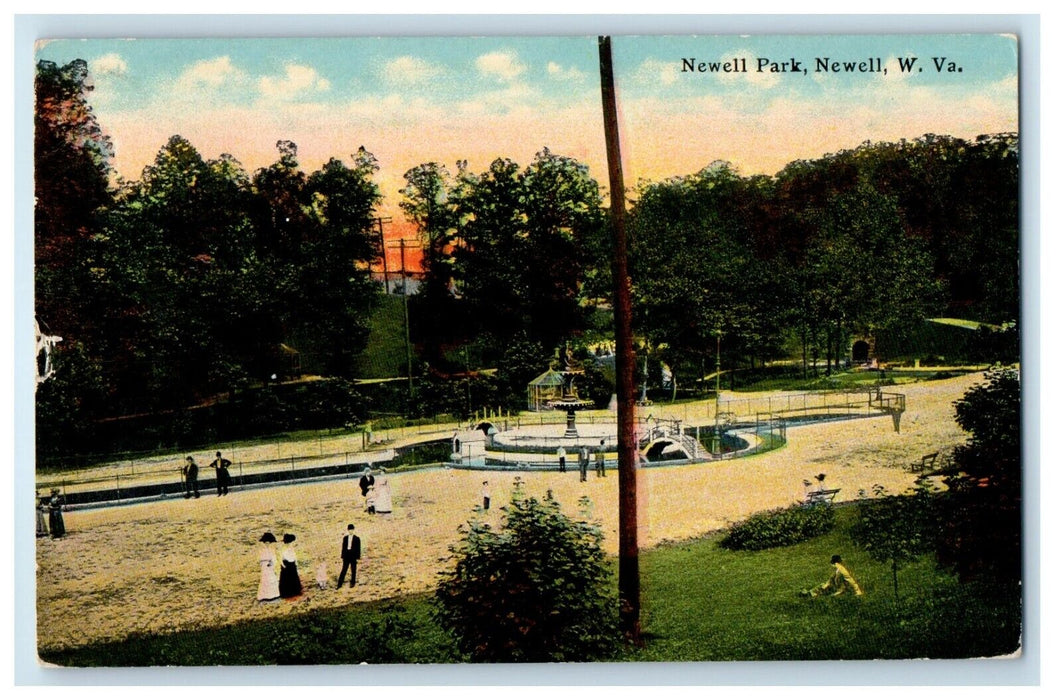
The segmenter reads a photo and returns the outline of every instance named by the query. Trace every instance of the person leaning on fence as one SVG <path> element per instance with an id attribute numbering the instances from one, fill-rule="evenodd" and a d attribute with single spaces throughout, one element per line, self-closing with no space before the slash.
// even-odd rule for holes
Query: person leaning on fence
<path id="1" fill-rule="evenodd" d="M 805 593 L 813 597 L 824 595 L 839 596 L 849 592 L 858 597 L 863 596 L 863 592 L 856 580 L 843 564 L 840 555 L 836 554 L 831 557 L 831 562 L 834 570 L 828 581 Z"/>

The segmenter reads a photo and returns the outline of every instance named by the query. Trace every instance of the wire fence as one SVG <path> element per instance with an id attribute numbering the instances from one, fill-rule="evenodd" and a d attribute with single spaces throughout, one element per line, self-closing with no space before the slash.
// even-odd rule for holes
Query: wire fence
<path id="1" fill-rule="evenodd" d="M 217 444 L 179 451 L 163 450 L 124 453 L 98 466 L 53 473 L 43 472 L 35 485 L 41 490 L 59 488 L 70 504 L 106 493 L 116 501 L 145 494 L 161 496 L 182 494 L 187 487 L 182 470 L 185 456 L 205 453 L 212 459 L 215 451 L 221 451 L 233 462 L 230 471 L 235 488 L 257 483 L 342 474 L 403 458 L 404 464 L 417 464 L 416 452 L 430 442 L 448 442 L 457 433 L 483 428 L 486 422 L 499 431 L 542 426 L 565 426 L 565 411 L 515 414 L 485 408 L 470 419 L 435 422 L 389 418 L 373 420 L 360 429 L 307 431 L 265 442 Z M 905 395 L 872 389 L 868 391 L 813 392 L 708 402 L 689 419 L 688 407 L 683 408 L 685 420 L 669 415 L 665 407 L 655 407 L 661 417 L 639 416 L 639 434 L 649 437 L 664 427 L 662 434 L 691 435 L 704 445 L 700 431 L 709 425 L 730 431 L 744 426 L 757 439 L 753 451 L 724 449 L 722 441 L 705 445 L 712 459 L 724 459 L 772 449 L 784 443 L 786 423 L 888 413 L 897 415 L 905 410 Z M 581 412 L 576 423 L 584 425 L 615 425 L 615 415 L 609 411 Z M 199 468 L 205 478 L 197 480 L 201 490 L 213 489 L 216 484 L 208 464 Z M 446 461 L 436 446 L 422 463 Z M 587 439 L 590 447 L 601 439 L 599 435 Z"/>

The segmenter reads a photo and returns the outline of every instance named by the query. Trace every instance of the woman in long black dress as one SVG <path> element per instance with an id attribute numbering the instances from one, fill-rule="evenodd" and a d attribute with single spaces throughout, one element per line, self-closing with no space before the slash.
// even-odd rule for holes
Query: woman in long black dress
<path id="1" fill-rule="evenodd" d="M 283 536 L 284 547 L 281 552 L 281 567 L 279 581 L 280 597 L 289 599 L 299 597 L 302 593 L 302 584 L 298 573 L 296 552 L 292 544 L 296 539 L 295 535 L 288 533 Z"/>
<path id="2" fill-rule="evenodd" d="M 53 488 L 51 492 L 51 497 L 49 501 L 49 528 L 52 539 L 63 537 L 65 534 L 65 526 L 62 513 L 62 498 L 58 488 Z"/>

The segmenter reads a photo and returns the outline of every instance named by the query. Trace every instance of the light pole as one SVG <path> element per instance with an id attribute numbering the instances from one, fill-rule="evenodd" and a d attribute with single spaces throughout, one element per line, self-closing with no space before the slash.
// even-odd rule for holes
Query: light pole
<path id="1" fill-rule="evenodd" d="M 719 430 L 720 395 L 721 359 L 720 355 L 722 331 L 718 328 L 714 331 L 717 339 L 716 368 L 715 377 L 716 381 L 715 412 L 715 427 L 713 437 L 714 452 L 721 455 L 721 436 Z"/>

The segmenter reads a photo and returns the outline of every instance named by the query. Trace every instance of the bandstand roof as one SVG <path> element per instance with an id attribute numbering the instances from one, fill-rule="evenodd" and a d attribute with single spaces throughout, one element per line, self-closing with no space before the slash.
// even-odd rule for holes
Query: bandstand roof
<path id="1" fill-rule="evenodd" d="M 540 375 L 527 384 L 530 387 L 555 387 L 564 385 L 564 378 L 562 374 L 556 371 L 551 369 Z"/>

